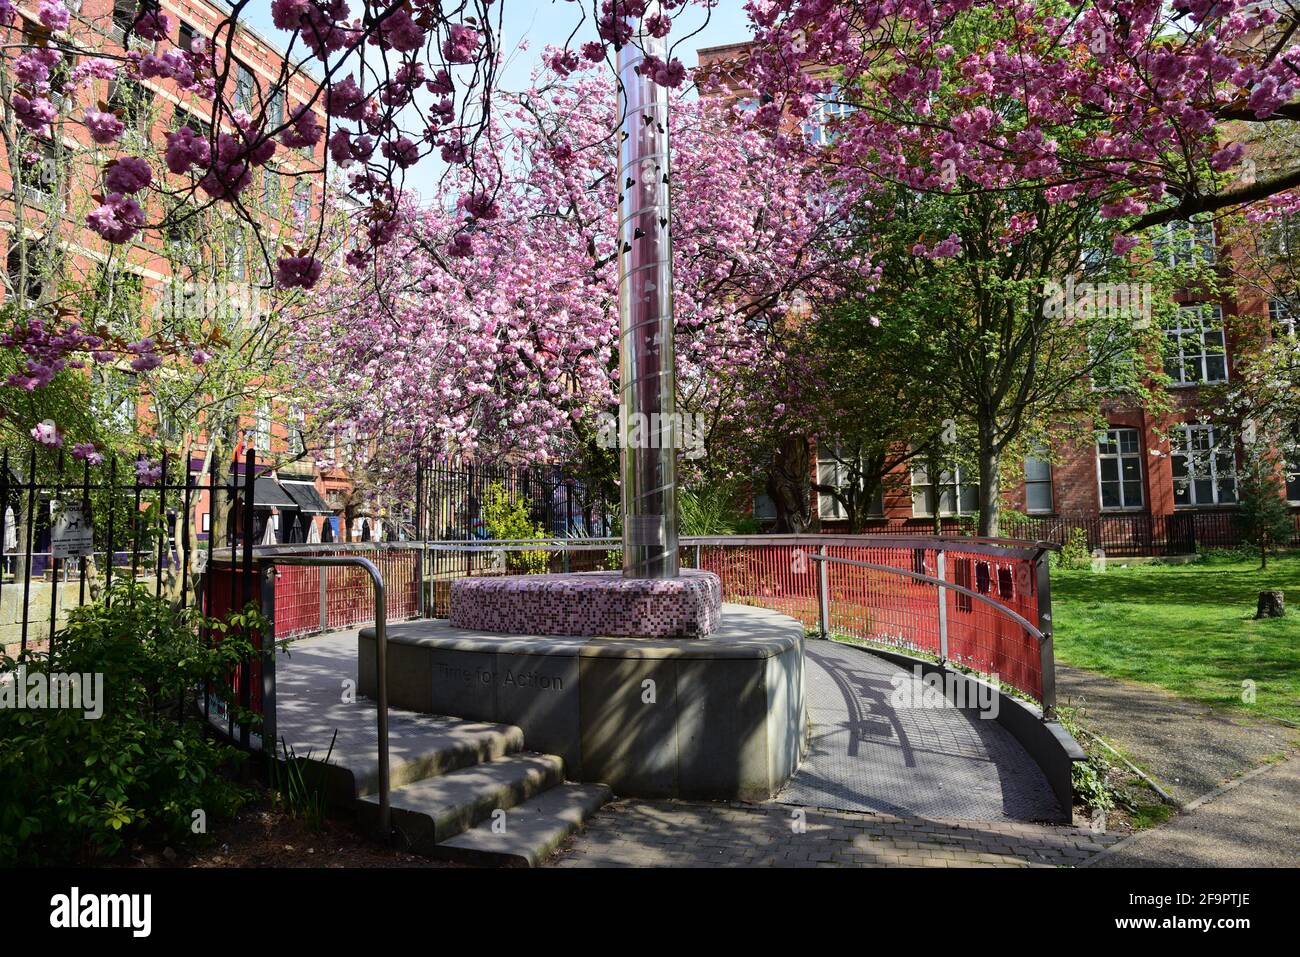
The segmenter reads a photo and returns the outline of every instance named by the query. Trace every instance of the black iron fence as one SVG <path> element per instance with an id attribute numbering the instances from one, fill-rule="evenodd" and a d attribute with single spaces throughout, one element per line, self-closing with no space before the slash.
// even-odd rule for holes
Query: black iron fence
<path id="1" fill-rule="evenodd" d="M 561 466 L 539 466 L 452 464 L 434 462 L 417 465 L 416 520 L 411 537 L 450 540 L 481 540 L 494 537 L 486 522 L 484 509 L 495 489 L 512 501 L 526 503 L 534 525 L 540 528 L 542 535 L 567 538 L 602 537 L 612 534 L 614 527 L 613 506 L 607 486 Z"/>
<path id="2" fill-rule="evenodd" d="M 210 564 L 214 548 L 240 546 L 248 550 L 259 541 L 257 524 L 266 518 L 250 507 L 260 467 L 251 451 L 240 461 L 205 470 L 201 459 L 165 453 L 157 460 L 119 458 L 111 453 L 95 461 L 74 458 L 67 450 L 34 445 L 20 451 L 0 450 L 0 652 L 13 656 L 43 649 L 65 622 L 72 608 L 110 597 L 114 583 L 126 580 L 140 584 L 184 607 L 212 608 L 200 573 Z M 242 601 L 254 600 L 253 586 L 240 582 Z"/>

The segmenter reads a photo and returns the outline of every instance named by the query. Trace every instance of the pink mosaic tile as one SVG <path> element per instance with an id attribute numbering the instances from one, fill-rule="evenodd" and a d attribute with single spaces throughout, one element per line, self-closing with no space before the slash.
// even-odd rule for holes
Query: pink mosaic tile
<path id="1" fill-rule="evenodd" d="M 717 627 L 721 613 L 721 586 L 717 574 L 685 569 L 677 579 L 626 579 L 618 572 L 595 572 L 567 574 L 461 578 L 451 583 L 450 622 L 453 627 L 500 633 L 602 637 L 678 638 L 707 636 Z"/>

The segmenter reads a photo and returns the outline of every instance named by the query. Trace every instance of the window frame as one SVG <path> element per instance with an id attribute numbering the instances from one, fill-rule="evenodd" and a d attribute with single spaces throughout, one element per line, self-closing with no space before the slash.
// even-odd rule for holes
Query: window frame
<path id="1" fill-rule="evenodd" d="M 818 456 L 816 465 L 819 484 L 843 488 L 847 477 L 848 463 L 837 454 L 827 458 Z M 819 519 L 826 521 L 848 521 L 848 514 L 842 503 L 831 494 L 817 492 L 817 507 Z M 883 488 L 878 488 L 863 518 L 871 518 L 876 519 L 884 517 L 883 498 Z M 825 481 L 823 467 L 830 467 L 832 481 Z M 827 514 L 827 504 L 831 514 Z"/>
<path id="2" fill-rule="evenodd" d="M 1025 514 L 1044 515 L 1055 514 L 1054 477 L 1054 468 L 1045 451 L 1040 455 L 1026 455 L 1022 463 L 1025 491 Z M 1033 508 L 1030 504 L 1030 486 L 1045 486 L 1047 490 L 1048 508 Z M 1046 478 L 1030 479 L 1030 462 L 1041 464 L 1046 469 Z"/>
<path id="3" fill-rule="evenodd" d="M 1098 505 L 1101 512 L 1141 512 L 1146 510 L 1146 472 L 1143 455 L 1143 443 L 1140 429 L 1128 426 L 1109 426 L 1104 433 L 1098 433 L 1095 456 L 1095 468 L 1098 484 Z M 1138 476 L 1136 480 L 1139 498 L 1136 504 L 1129 504 L 1125 486 L 1134 482 L 1124 478 L 1124 459 L 1129 459 L 1137 463 Z M 1115 484 L 1119 494 L 1120 505 L 1106 505 L 1104 486 L 1108 484 Z M 1105 479 L 1102 462 L 1113 459 L 1117 464 L 1115 479 Z M 1133 451 L 1124 451 L 1123 437 L 1124 433 L 1131 433 L 1135 439 Z M 1114 452 L 1103 451 L 1103 444 L 1116 448 Z"/>
<path id="4" fill-rule="evenodd" d="M 979 484 L 977 479 L 972 482 L 967 480 L 960 465 L 940 472 L 937 483 L 929 481 L 928 468 L 923 463 L 910 469 L 910 487 L 912 498 L 912 518 L 934 519 L 935 515 L 930 509 L 930 489 L 938 489 L 934 499 L 940 518 L 964 518 L 978 515 Z M 945 490 L 950 490 L 954 507 L 946 511 L 943 505 Z M 975 499 L 973 507 L 965 508 L 963 502 L 968 494 L 973 494 Z M 918 510 L 917 495 L 920 490 L 925 490 L 922 494 L 922 500 L 925 504 L 924 511 Z M 924 477 L 924 481 L 917 482 L 918 474 Z"/>
<path id="5" fill-rule="evenodd" d="M 1171 471 L 1180 458 L 1185 460 L 1186 475 L 1184 482 L 1188 501 L 1180 502 L 1179 477 L 1173 474 L 1174 509 L 1215 508 L 1237 507 L 1240 502 L 1240 477 L 1238 473 L 1234 431 L 1226 427 L 1209 423 L 1185 423 L 1174 427 L 1174 432 L 1182 434 L 1182 441 L 1176 444 L 1171 441 Z M 1222 496 L 1219 458 L 1226 455 L 1231 463 L 1231 500 L 1223 501 Z M 1212 501 L 1204 502 L 1197 500 L 1197 482 L 1209 481 Z M 1193 436 L 1209 433 L 1208 448 L 1200 450 L 1193 447 Z M 1198 453 L 1203 457 L 1199 460 L 1208 463 L 1208 475 L 1193 470 L 1198 463 Z"/>
<path id="6" fill-rule="evenodd" d="M 1176 324 L 1166 323 L 1164 330 L 1166 338 L 1172 343 L 1174 354 L 1164 356 L 1163 366 L 1175 389 L 1226 383 L 1231 378 L 1226 343 L 1226 329 L 1221 305 L 1216 303 L 1183 304 L 1174 312 Z M 1221 378 L 1211 378 L 1209 372 L 1210 360 L 1222 358 L 1223 374 Z M 1219 336 L 1218 352 L 1210 351 L 1206 339 L 1207 334 Z M 1187 368 L 1193 362 L 1199 368 L 1200 378 L 1187 378 Z M 1185 315 L 1197 317 L 1196 325 L 1189 325 L 1182 320 Z M 1200 351 L 1190 353 L 1184 348 L 1188 342 L 1195 344 Z M 1207 313 L 1213 318 L 1207 325 L 1205 317 Z M 1171 366 L 1176 366 L 1177 376 L 1171 370 Z"/>

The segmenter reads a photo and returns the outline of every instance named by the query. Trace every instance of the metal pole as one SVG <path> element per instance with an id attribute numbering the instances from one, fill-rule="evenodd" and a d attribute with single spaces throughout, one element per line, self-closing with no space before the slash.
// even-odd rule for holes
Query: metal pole
<path id="1" fill-rule="evenodd" d="M 828 565 L 826 548 L 823 544 L 819 549 L 819 560 L 816 560 L 818 585 L 818 616 L 820 636 L 821 640 L 827 640 L 830 634 L 829 627 L 829 606 Z"/>
<path id="2" fill-rule="evenodd" d="M 1044 721 L 1055 720 L 1057 703 L 1054 660 L 1053 633 L 1050 582 L 1050 567 L 1046 550 L 1040 550 L 1035 559 L 1038 620 L 1038 629 L 1041 633 L 1040 646 L 1040 667 L 1042 691 L 1043 717 Z"/>
<path id="3" fill-rule="evenodd" d="M 377 674 L 378 740 L 377 746 L 380 805 L 380 831 L 386 838 L 391 832 L 389 736 L 387 672 L 386 599 L 386 587 L 380 570 L 368 559 L 358 556 L 295 556 L 273 555 L 264 559 L 268 567 L 275 565 L 319 566 L 361 566 L 371 578 L 375 594 L 376 663 Z M 271 653 L 274 654 L 274 642 L 272 637 Z"/>
<path id="4" fill-rule="evenodd" d="M 679 572 L 678 539 L 675 488 L 675 447 L 674 316 L 673 312 L 669 193 L 668 90 L 636 71 L 647 55 L 667 58 L 665 41 L 634 25 L 635 38 L 617 51 L 623 113 L 619 159 L 619 193 L 620 437 L 623 516 L 623 575 L 628 578 L 675 578 Z M 658 0 L 652 0 L 644 10 L 647 19 L 660 13 Z"/>
<path id="5" fill-rule="evenodd" d="M 948 630 L 948 624 L 946 598 L 947 588 L 938 585 L 937 589 L 940 650 L 940 661 L 946 663 L 949 657 Z M 940 549 L 936 551 L 936 578 L 946 581 L 946 562 L 944 550 Z"/>
<path id="6" fill-rule="evenodd" d="M 262 698 L 262 729 L 263 755 L 269 753 L 273 760 L 276 751 L 277 733 L 275 671 L 275 591 L 276 569 L 268 563 L 264 566 L 260 600 L 262 614 L 267 623 L 262 639 L 262 672 L 261 676 Z"/>

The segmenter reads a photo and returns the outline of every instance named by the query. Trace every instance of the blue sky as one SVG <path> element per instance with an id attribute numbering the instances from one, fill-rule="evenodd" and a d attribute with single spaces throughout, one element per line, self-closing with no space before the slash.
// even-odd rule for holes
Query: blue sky
<path id="1" fill-rule="evenodd" d="M 502 89 L 517 90 L 525 88 L 545 46 L 563 44 L 581 20 L 581 8 L 587 9 L 588 20 L 574 42 L 579 44 L 595 34 L 590 22 L 592 0 L 581 0 L 581 4 L 570 0 L 497 0 L 501 5 L 502 27 L 501 48 L 509 52 L 499 80 Z M 718 0 L 717 5 L 708 15 L 700 6 L 691 5 L 678 19 L 669 41 L 680 44 L 673 53 L 689 67 L 697 63 L 695 51 L 701 48 L 742 41 L 750 35 L 748 20 L 743 10 L 743 0 Z M 273 42 L 283 40 L 285 35 L 271 23 L 270 0 L 254 0 L 246 9 L 248 24 Z M 441 163 L 427 159 L 407 174 L 407 186 L 429 196 Z M 527 41 L 527 50 L 519 49 L 521 41 Z M 697 30 L 701 32 L 684 40 L 685 36 Z"/>

